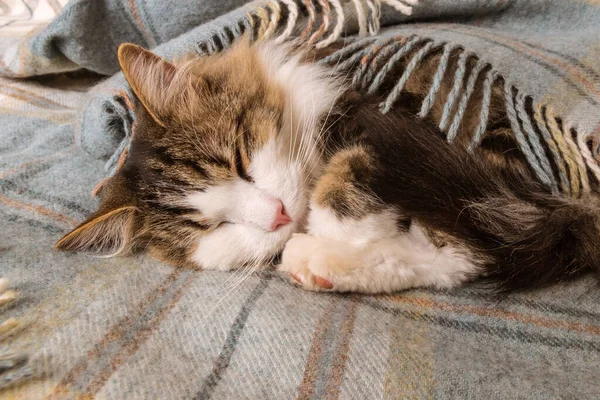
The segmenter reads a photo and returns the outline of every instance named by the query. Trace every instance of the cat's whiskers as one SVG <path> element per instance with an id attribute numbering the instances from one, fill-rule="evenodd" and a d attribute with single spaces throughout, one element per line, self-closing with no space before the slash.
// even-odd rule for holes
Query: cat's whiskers
<path id="1" fill-rule="evenodd" d="M 224 282 L 219 285 L 217 291 L 229 292 L 233 287 L 237 286 L 244 276 L 246 272 L 250 267 L 250 263 L 246 263 L 239 268 L 235 269 Z"/>
<path id="2" fill-rule="evenodd" d="M 326 146 L 320 146 L 320 142 L 324 134 L 330 131 L 328 128 L 336 123 L 340 119 L 346 114 L 344 113 L 341 115 L 327 127 L 327 123 L 335 106 L 336 102 L 332 102 L 332 103 L 320 127 L 320 131 L 319 132 L 312 142 L 312 148 L 311 148 L 307 158 L 312 157 L 316 148 L 318 152 L 318 159 L 322 159 L 324 148 L 325 150 Z M 309 179 L 312 174 L 318 163 L 314 162 L 309 172 L 305 174 L 303 170 L 303 174 L 305 177 L 305 179 Z M 342 90 L 346 90 L 345 86 L 340 84 L 341 85 L 337 85 L 337 90 L 335 96 L 336 100 L 341 94 Z M 347 81 L 350 70 L 348 70 L 345 75 L 342 81 Z M 307 182 L 303 182 L 303 186 L 304 184 Z"/>
<path id="3" fill-rule="evenodd" d="M 293 153 L 295 157 L 296 162 L 300 161 L 300 150 L 299 143 L 297 143 L 298 135 L 302 132 L 300 123 L 295 123 L 294 119 L 292 117 L 291 122 L 292 127 L 293 147 Z M 294 94 L 290 92 L 289 94 L 291 99 L 292 95 Z M 294 106 L 290 106 L 292 111 Z M 291 100 L 289 104 L 292 104 Z"/>
<path id="4" fill-rule="evenodd" d="M 314 97 L 310 97 L 312 105 L 312 110 L 309 117 L 302 116 L 303 124 L 302 129 L 300 135 L 301 135 L 299 148 L 300 158 L 301 160 L 305 160 L 305 154 L 306 142 L 306 138 L 312 134 L 312 127 L 314 126 L 315 116 L 315 102 Z M 310 132 L 308 134 L 307 132 L 310 128 Z"/>
<path id="5" fill-rule="evenodd" d="M 289 150 L 287 156 L 287 161 L 288 165 L 292 165 L 293 151 L 292 143 L 293 129 L 293 109 L 294 108 L 290 107 L 290 111 L 289 134 L 286 138 L 286 139 L 289 143 Z M 288 93 L 289 101 L 288 99 L 288 104 L 291 104 L 291 93 Z"/>
<path id="6" fill-rule="evenodd" d="M 314 97 L 315 96 L 311 97 L 312 107 L 311 117 L 308 122 L 308 126 L 304 131 L 303 136 L 306 136 L 309 140 L 306 141 L 306 144 L 303 149 L 303 158 L 307 159 L 309 149 L 311 145 L 314 145 L 315 141 L 314 133 L 315 129 L 318 125 L 318 120 L 321 116 L 317 114 L 316 106 L 316 102 Z"/>
<path id="7" fill-rule="evenodd" d="M 235 274 L 237 281 L 233 284 L 229 285 L 226 292 L 221 297 L 213 307 L 204 317 L 204 319 L 208 318 L 222 305 L 230 298 L 238 292 L 248 280 L 257 270 L 265 261 L 254 258 L 246 263 L 244 267 L 240 268 L 241 272 L 239 274 Z M 218 288 L 217 293 L 222 289 Z"/>
<path id="8" fill-rule="evenodd" d="M 228 281 L 231 282 L 226 289 L 227 293 L 234 289 L 236 287 L 244 283 L 251 275 L 263 262 L 263 260 L 254 255 L 248 260 L 239 268 L 234 271 L 233 275 L 234 279 L 229 278 Z"/>
<path id="9" fill-rule="evenodd" d="M 218 286 L 216 290 L 216 295 L 220 296 L 218 300 L 214 306 L 209 313 L 209 315 L 217 309 L 224 303 L 234 294 L 238 291 L 241 286 L 241 284 L 245 281 L 247 273 L 251 268 L 250 264 L 246 264 L 233 272 L 226 282 Z"/>
<path id="10" fill-rule="evenodd" d="M 309 146 L 313 145 L 313 141 L 309 138 L 312 137 L 314 132 L 314 128 L 316 121 L 315 109 L 314 105 L 315 103 L 314 98 L 311 98 L 313 106 L 313 110 L 308 118 L 303 118 L 303 122 L 300 133 L 301 139 L 299 148 L 298 153 L 298 159 L 300 162 L 301 168 L 301 172 L 303 176 L 303 180 L 302 185 L 305 185 L 306 181 L 306 177 L 304 173 L 310 161 L 307 157 L 308 150 Z"/>
<path id="11" fill-rule="evenodd" d="M 229 103 L 221 114 L 217 123 L 215 126 L 220 126 L 220 124 L 225 115 L 229 115 L 228 114 L 233 105 L 230 103 Z M 229 92 L 227 87 L 226 86 L 223 90 L 226 97 L 229 95 Z"/>
<path id="12" fill-rule="evenodd" d="M 320 141 L 321 135 L 326 134 L 329 132 L 329 128 L 322 128 L 322 133 L 320 133 L 318 138 L 315 140 L 314 147 L 318 148 L 319 156 L 317 158 L 322 159 L 326 146 L 322 145 L 320 145 Z M 310 179 L 315 169 L 319 164 L 318 162 L 314 162 L 310 170 L 304 175 L 308 178 L 305 179 Z M 346 112 L 342 114 L 331 123 L 330 126 L 334 125 L 339 120 L 346 115 Z"/>
<path id="13" fill-rule="evenodd" d="M 144 248 L 144 253 L 146 253 L 153 239 L 156 237 L 157 233 L 154 233 L 146 243 L 145 247 Z"/>
<path id="14" fill-rule="evenodd" d="M 321 129 L 313 139 L 307 142 L 308 143 L 305 149 L 303 149 L 303 160 L 305 161 L 302 165 L 302 171 L 303 179 L 302 186 L 304 187 L 311 178 L 312 173 L 318 164 L 322 156 L 322 150 L 318 150 L 319 152 L 317 159 L 318 160 L 314 160 L 315 148 L 320 148 L 319 144 L 322 134 L 323 136 L 324 129 Z M 311 126 L 315 127 L 317 121 L 317 117 L 313 116 L 312 120 L 314 125 Z M 334 106 L 332 105 L 326 117 L 327 120 Z M 309 134 L 313 136 L 312 132 L 315 130 L 311 128 Z M 307 171 L 308 167 L 311 170 Z"/>

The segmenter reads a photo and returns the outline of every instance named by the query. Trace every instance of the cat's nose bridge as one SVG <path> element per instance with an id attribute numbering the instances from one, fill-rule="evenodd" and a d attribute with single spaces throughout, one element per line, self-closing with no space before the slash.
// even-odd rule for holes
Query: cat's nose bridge
<path id="1" fill-rule="evenodd" d="M 262 213 L 264 217 L 259 225 L 268 231 L 274 231 L 281 226 L 283 226 L 291 222 L 291 218 L 286 213 L 284 205 L 280 199 L 270 195 L 262 193 L 262 197 L 261 202 L 264 209 Z"/>
<path id="2" fill-rule="evenodd" d="M 282 226 L 286 225 L 292 221 L 285 209 L 283 202 L 278 198 L 262 190 L 254 188 L 251 198 L 245 199 L 245 210 L 243 219 L 256 225 L 267 231 L 274 231 Z"/>

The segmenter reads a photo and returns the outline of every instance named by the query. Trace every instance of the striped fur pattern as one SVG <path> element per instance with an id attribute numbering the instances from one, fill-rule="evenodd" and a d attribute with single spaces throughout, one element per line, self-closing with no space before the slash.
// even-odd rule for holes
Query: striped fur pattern
<path id="1" fill-rule="evenodd" d="M 94 160 L 79 147 L 87 139 L 93 119 L 82 125 L 77 111 L 93 96 L 102 99 L 86 108 L 87 116 L 111 103 L 126 105 L 122 96 L 115 97 L 113 90 L 126 88 L 118 75 L 95 89 L 93 77 L 76 90 L 73 76 L 18 80 L 0 78 L 0 211 L 2 222 L 0 237 L 0 275 L 9 281 L 3 293 L 13 300 L 0 306 L 0 397 L 29 399 L 56 398 L 212 398 L 312 399 L 333 398 L 564 398 L 595 399 L 599 390 L 596 365 L 600 364 L 599 290 L 588 278 L 529 293 L 508 295 L 500 302 L 473 284 L 450 291 L 414 290 L 386 296 L 339 296 L 298 290 L 277 274 L 267 272 L 248 277 L 244 285 L 236 286 L 245 269 L 232 274 L 174 268 L 144 256 L 106 259 L 48 251 L 52 244 L 98 206 L 88 192 L 105 174 L 102 160 Z M 492 29 L 485 21 L 498 20 L 494 12 L 455 25 L 454 1 L 423 0 L 413 9 L 414 23 L 394 26 L 393 36 L 435 38 L 437 43 L 464 47 L 493 64 L 500 75 L 516 77 L 521 93 L 532 94 L 537 104 L 553 104 L 545 110 L 558 118 L 542 120 L 551 135 L 561 134 L 563 126 L 576 127 L 582 138 L 596 143 L 590 157 L 597 155 L 597 59 L 597 37 L 591 34 L 598 2 L 537 1 L 511 2 L 491 0 L 463 2 L 461 16 L 475 12 L 476 5 L 492 10 L 507 6 L 520 15 L 524 30 L 518 33 L 500 24 Z M 154 35 L 164 14 L 147 14 L 158 1 L 91 1 L 87 4 L 118 5 L 118 10 L 107 10 L 101 25 L 80 1 L 67 3 L 68 10 L 54 24 L 20 40 L 10 30 L 23 28 L 14 24 L 1 29 L 2 43 L 18 44 L 19 51 L 3 52 L 0 74 L 18 71 L 24 76 L 71 70 L 60 51 L 30 56 L 29 42 L 37 43 L 35 50 L 45 50 L 44 41 L 55 42 L 57 27 L 69 33 L 65 40 L 82 40 L 81 50 L 94 53 L 114 72 L 118 67 L 115 47 L 106 46 L 112 37 L 97 42 L 89 36 L 72 35 L 83 26 L 101 33 L 118 22 L 115 13 L 138 11 L 130 24 L 118 27 L 132 41 L 138 40 L 137 29 Z M 584 188 L 576 178 L 589 162 L 585 156 L 566 159 L 565 172 L 574 188 Z M 188 52 L 205 39 L 192 36 L 172 47 Z M 575 136 L 572 142 L 556 140 L 559 155 L 580 148 Z M 113 109 L 106 108 L 110 127 L 128 126 Z M 169 20 L 183 27 L 200 25 L 203 21 L 185 22 L 169 13 Z M 39 9 L 61 1 L 23 1 Z M 298 18 L 302 23 L 305 2 L 298 1 Z M 171 58 L 169 44 L 156 50 Z M 288 26 L 282 1 L 282 29 Z M 172 38 L 160 31 L 157 43 Z M 168 2 L 172 9 L 186 2 Z M 586 18 L 576 19 L 583 8 Z M 515 21 L 507 14 L 504 23 Z M 215 32 L 212 24 L 204 31 Z"/>
<path id="2" fill-rule="evenodd" d="M 122 254 L 142 246 L 159 258 L 176 265 L 210 269 L 232 269 L 248 264 L 255 270 L 284 249 L 281 268 L 306 289 L 373 293 L 390 292 L 415 287 L 449 288 L 481 276 L 499 283 L 502 289 L 524 289 L 554 283 L 600 269 L 600 255 L 594 244 L 600 236 L 595 199 L 573 200 L 552 197 L 552 191 L 539 184 L 523 162 L 495 163 L 506 149 L 491 143 L 487 153 L 472 154 L 467 143 L 448 144 L 448 134 L 431 120 L 414 118 L 415 106 L 423 95 L 419 90 L 430 73 L 425 67 L 407 85 L 412 95 L 381 113 L 381 97 L 374 89 L 363 95 L 350 89 L 350 81 L 316 60 L 334 58 L 338 52 L 309 52 L 269 42 L 255 45 L 244 39 L 228 51 L 208 57 L 196 57 L 171 63 L 135 45 L 123 45 L 118 53 L 123 70 L 136 96 L 136 134 L 118 172 L 102 186 L 100 210 L 57 243 L 57 249 Z M 497 138 L 510 141 L 510 117 L 492 107 Z M 443 81 L 438 91 L 452 93 L 456 85 Z M 449 57 L 449 64 L 467 65 L 466 57 Z M 445 114 L 445 108 L 434 100 L 431 114 Z M 479 114 L 475 112 L 464 125 L 475 125 Z M 499 93 L 496 89 L 490 95 L 491 106 L 496 104 Z"/>
<path id="3" fill-rule="evenodd" d="M 561 194 L 576 198 L 589 195 L 600 186 L 600 167 L 593 133 L 580 128 L 571 122 L 563 121 L 551 105 L 547 105 L 524 93 L 512 82 L 495 69 L 493 65 L 459 46 L 412 34 L 406 35 L 383 34 L 376 38 L 362 37 L 378 33 L 383 3 L 404 15 L 410 15 L 417 1 L 356 1 L 343 5 L 337 0 L 320 2 L 311 0 L 304 2 L 295 1 L 273 2 L 252 9 L 242 21 L 236 21 L 200 44 L 200 53 L 208 55 L 221 51 L 243 35 L 257 42 L 273 40 L 276 44 L 291 41 L 305 48 L 328 49 L 341 37 L 342 28 L 356 20 L 359 26 L 359 38 L 321 61 L 350 76 L 355 89 L 384 96 L 379 107 L 382 112 L 389 112 L 403 93 L 420 93 L 418 115 L 433 120 L 445 135 L 449 143 L 464 142 L 471 150 L 486 153 L 491 162 L 510 165 L 539 181 L 556 195 Z M 110 174 L 114 174 L 120 156 L 130 141 L 126 136 L 114 155 L 106 164 Z M 307 13 L 307 19 L 298 17 L 301 12 Z M 477 117 L 465 117 L 474 113 Z"/>
<path id="4" fill-rule="evenodd" d="M 300 55 L 291 58 L 270 46 L 251 48 L 248 42 L 241 42 L 231 52 L 209 58 L 193 58 L 171 64 L 135 46 L 122 46 L 119 58 L 139 100 L 136 111 L 136 135 L 118 173 L 98 189 L 103 201 L 99 212 L 58 243 L 57 248 L 68 250 L 88 250 L 120 254 L 142 246 L 161 259 L 174 264 L 208 268 L 231 269 L 250 262 L 256 268 L 280 252 L 291 233 L 302 228 L 306 213 L 307 192 L 320 161 L 309 136 L 319 136 L 317 119 L 331 108 L 339 88 L 324 78 L 330 71 L 315 64 L 300 63 Z M 277 208 L 292 222 L 280 227 L 272 227 L 271 217 Z M 127 229 L 121 225 L 126 221 L 130 222 Z M 221 246 L 229 241 L 232 246 Z"/>

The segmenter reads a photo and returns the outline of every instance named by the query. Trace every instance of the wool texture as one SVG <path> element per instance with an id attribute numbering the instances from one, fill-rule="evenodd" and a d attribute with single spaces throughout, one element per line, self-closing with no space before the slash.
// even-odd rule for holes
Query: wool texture
<path id="1" fill-rule="evenodd" d="M 0 245 L 0 319 L 0 398 L 218 399 L 357 398 L 563 398 L 595 399 L 600 389 L 597 378 L 600 361 L 600 294 L 592 279 L 586 278 L 531 293 L 512 294 L 499 302 L 476 284 L 451 291 L 414 290 L 389 296 L 350 296 L 307 293 L 270 270 L 250 277 L 245 285 L 233 287 L 231 274 L 176 269 L 145 256 L 109 259 L 53 252 L 54 242 L 90 214 L 97 202 L 89 192 L 121 163 L 135 124 L 127 99 L 128 86 L 119 70 L 115 51 L 122 41 L 140 44 L 169 59 L 194 51 L 200 55 L 223 50 L 245 33 L 255 40 L 297 40 L 298 44 L 322 48 L 342 39 L 347 45 L 321 61 L 348 74 L 365 91 L 387 90 L 381 109 L 385 113 L 404 93 L 407 83 L 432 53 L 440 56 L 417 112 L 423 118 L 430 117 L 443 79 L 454 80 L 438 123 L 451 142 L 466 134 L 474 152 L 486 141 L 493 88 L 499 84 L 513 136 L 534 175 L 554 193 L 574 197 L 596 190 L 600 179 L 600 52 L 600 5 L 593 1 L 534 0 L 518 2 L 490 0 L 287 1 L 208 1 L 168 2 L 156 0 L 54 0 L 31 3 L 32 8 L 5 8 L 18 2 L 0 2 L 3 18 L 0 29 Z M 463 133 L 461 120 L 474 111 L 480 117 L 476 127 Z M 102 82 L 82 69 L 111 77 Z M 469 108 L 477 93 L 482 95 L 478 108 Z"/>

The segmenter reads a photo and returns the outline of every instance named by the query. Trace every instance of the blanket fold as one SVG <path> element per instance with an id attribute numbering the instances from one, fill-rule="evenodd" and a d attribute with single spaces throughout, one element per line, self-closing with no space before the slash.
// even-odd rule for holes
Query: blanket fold
<path id="1" fill-rule="evenodd" d="M 432 71 L 416 113 L 423 118 L 433 118 L 450 143 L 465 137 L 472 151 L 479 151 L 489 132 L 489 111 L 501 106 L 516 142 L 533 175 L 556 194 L 578 197 L 598 190 L 600 175 L 600 3 L 590 0 L 272 0 L 240 1 L 86 0 L 27 2 L 0 0 L 0 216 L 3 222 L 0 238 L 0 398 L 286 398 L 564 398 L 595 399 L 598 393 L 597 366 L 600 362 L 600 299 L 594 282 L 587 278 L 532 293 L 514 294 L 498 303 L 475 285 L 448 292 L 416 290 L 389 296 L 353 297 L 306 293 L 270 271 L 251 276 L 241 286 L 235 277 L 218 272 L 178 270 L 146 257 L 101 259 L 51 252 L 52 244 L 96 208 L 95 199 L 89 195 L 96 183 L 112 173 L 126 154 L 134 119 L 128 101 L 128 87 L 116 64 L 116 49 L 121 42 L 136 42 L 170 59 L 191 52 L 201 55 L 222 51 L 245 33 L 258 40 L 296 41 L 299 45 L 322 46 L 341 40 L 346 46 L 322 61 L 350 77 L 358 90 L 382 94 L 381 112 L 388 112 L 411 87 L 411 78 L 424 67 Z M 41 12 L 56 17 L 17 39 L 13 32 L 39 17 Z M 94 86 L 79 81 L 82 68 L 111 77 Z M 475 113 L 477 126 L 463 126 L 464 116 Z M 440 91 L 441 80 L 452 83 L 450 93 Z M 443 105 L 436 115 L 436 101 Z"/>
<path id="2" fill-rule="evenodd" d="M 454 82 L 438 123 L 450 143 L 459 135 L 464 115 L 479 112 L 480 124 L 470 135 L 470 148 L 474 151 L 485 140 L 492 88 L 501 83 L 507 113 L 513 132 L 513 137 L 535 176 L 554 193 L 562 193 L 576 197 L 596 189 L 600 178 L 598 135 L 600 114 L 596 112 L 600 95 L 599 74 L 591 62 L 597 55 L 596 40 L 600 17 L 597 7 L 586 3 L 555 0 L 534 0 L 527 2 L 465 1 L 430 0 L 340 1 L 257 0 L 227 13 L 235 4 L 205 2 L 196 9 L 188 4 L 172 3 L 166 10 L 163 2 L 123 2 L 112 0 L 94 1 L 72 1 L 43 32 L 17 43 L 25 68 L 5 53 L 6 75 L 24 76 L 83 67 L 105 74 L 116 72 L 115 48 L 125 40 L 154 48 L 156 53 L 169 59 L 189 53 L 208 54 L 223 50 L 245 32 L 255 40 L 293 40 L 302 45 L 324 47 L 343 37 L 349 43 L 360 37 L 363 45 L 350 45 L 339 54 L 337 68 L 355 73 L 355 83 L 370 92 L 376 91 L 387 78 L 398 80 L 382 106 L 382 112 L 389 110 L 401 95 L 413 71 L 421 67 L 425 58 L 440 51 L 444 53 L 419 115 L 427 117 L 441 80 L 452 74 Z M 124 98 L 128 86 L 120 72 L 90 91 L 76 126 L 78 143 L 88 153 L 107 162 L 108 175 L 114 173 L 119 158 L 128 146 L 133 118 Z M 459 64 L 448 68 L 447 59 L 460 52 Z M 475 89 L 483 92 L 481 104 L 472 105 Z M 407 69 L 398 75 L 388 76 L 399 62 Z M 223 15 L 204 24 L 199 23 L 218 12 Z M 68 31 L 78 32 L 73 38 L 65 39 Z"/>

